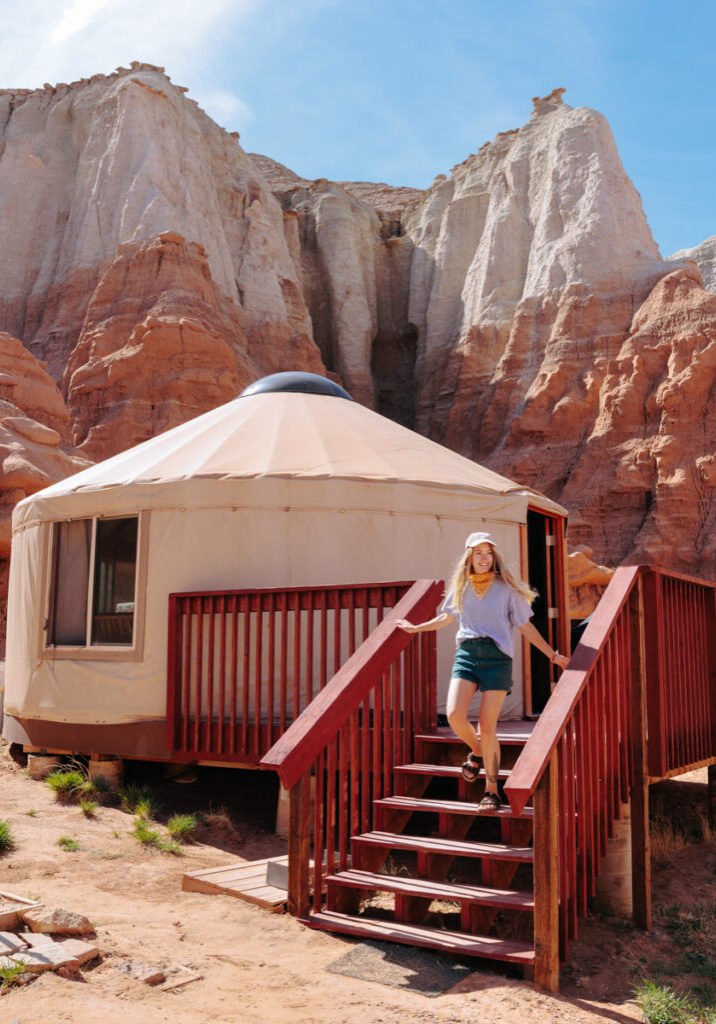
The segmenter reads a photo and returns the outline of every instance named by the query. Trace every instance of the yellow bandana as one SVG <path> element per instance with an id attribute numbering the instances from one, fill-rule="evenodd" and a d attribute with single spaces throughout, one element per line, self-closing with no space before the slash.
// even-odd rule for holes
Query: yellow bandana
<path id="1" fill-rule="evenodd" d="M 469 575 L 470 582 L 478 599 L 482 599 L 486 594 L 495 578 L 495 572 L 492 570 L 484 573 L 474 574 Z"/>

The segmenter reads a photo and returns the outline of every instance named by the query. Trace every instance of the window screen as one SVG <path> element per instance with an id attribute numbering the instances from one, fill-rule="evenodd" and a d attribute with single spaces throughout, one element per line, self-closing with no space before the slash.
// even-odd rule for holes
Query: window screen
<path id="1" fill-rule="evenodd" d="M 96 527 L 92 628 L 91 644 L 131 644 L 133 635 L 136 565 L 138 519 L 134 518 L 97 520 Z"/>

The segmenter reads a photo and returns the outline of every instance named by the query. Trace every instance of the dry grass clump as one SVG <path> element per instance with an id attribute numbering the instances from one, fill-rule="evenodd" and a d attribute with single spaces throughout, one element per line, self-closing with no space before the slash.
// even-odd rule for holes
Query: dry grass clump
<path id="1" fill-rule="evenodd" d="M 10 823 L 6 820 L 0 819 L 0 854 L 13 849 L 15 844 L 13 832 Z"/>

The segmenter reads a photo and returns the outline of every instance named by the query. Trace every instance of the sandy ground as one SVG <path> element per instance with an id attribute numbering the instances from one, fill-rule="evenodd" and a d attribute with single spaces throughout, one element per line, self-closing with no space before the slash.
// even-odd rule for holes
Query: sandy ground
<path id="1" fill-rule="evenodd" d="M 100 807 L 95 819 L 87 819 L 76 806 L 59 805 L 46 785 L 30 779 L 3 744 L 0 748 L 0 818 L 10 822 L 17 843 L 14 849 L 0 858 L 0 889 L 84 913 L 94 924 L 102 959 L 83 968 L 81 981 L 66 980 L 50 972 L 0 997 L 0 1024 L 44 1024 L 48 1021 L 78 1024 L 206 1024 L 212 1022 L 291 1024 L 439 1024 L 521 1024 L 525 1022 L 626 1022 L 640 1019 L 632 997 L 633 980 L 649 951 L 657 947 L 664 936 L 642 936 L 593 917 L 587 921 L 563 971 L 561 996 L 546 995 L 520 980 L 487 968 L 478 969 L 444 994 L 433 997 L 328 973 L 326 969 L 355 943 L 306 928 L 287 915 L 272 914 L 234 898 L 181 892 L 182 873 L 238 859 L 252 860 L 285 852 L 285 843 L 271 833 L 275 780 L 253 773 L 200 770 L 198 782 L 190 787 L 151 778 L 166 809 L 226 805 L 241 836 L 240 843 L 220 834 L 186 846 L 182 857 L 144 850 L 131 835 L 132 816 L 115 807 Z M 152 987 L 127 975 L 127 963 L 164 967 L 168 983 Z M 79 852 L 65 853 L 56 843 L 61 836 L 72 836 L 80 845 Z M 165 986 L 190 974 L 200 977 L 183 987 L 168 991 Z"/>

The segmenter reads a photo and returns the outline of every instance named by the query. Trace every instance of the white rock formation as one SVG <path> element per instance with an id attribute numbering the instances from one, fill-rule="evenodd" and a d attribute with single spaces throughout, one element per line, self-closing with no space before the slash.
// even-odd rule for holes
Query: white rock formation
<path id="1" fill-rule="evenodd" d="M 704 288 L 709 292 L 716 293 L 716 235 L 713 235 L 695 247 L 681 250 L 669 257 L 668 261 L 674 263 L 682 263 L 688 260 L 694 261 L 697 265 L 701 274 Z"/>
<path id="2" fill-rule="evenodd" d="M 283 238 L 281 210 L 265 182 L 234 137 L 222 130 L 158 68 L 136 62 L 128 69 L 50 90 L 0 92 L 0 197 L 2 308 L 1 328 L 22 339 L 35 355 L 45 360 L 58 380 L 76 343 L 91 293 L 121 244 L 146 242 L 169 230 L 205 248 L 213 281 L 221 294 L 244 310 L 249 334 L 253 327 L 279 327 L 289 341 L 290 332 L 311 336 L 310 321 L 304 304 L 295 309 L 286 293 L 299 296 L 294 267 Z"/>

